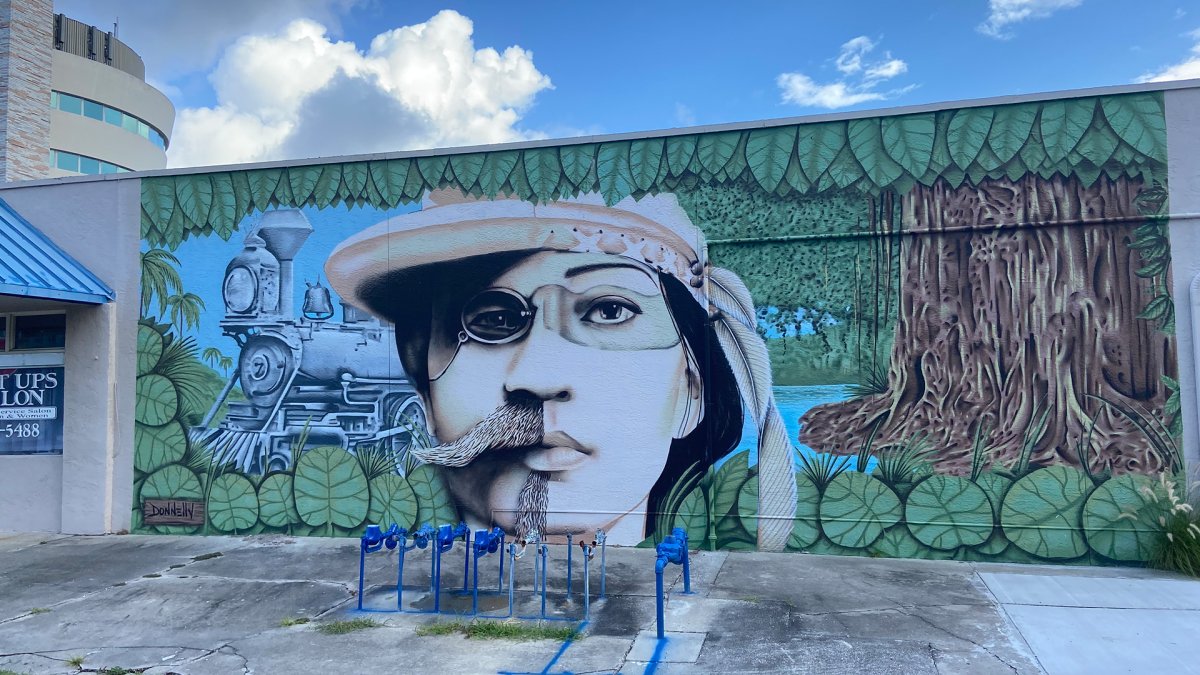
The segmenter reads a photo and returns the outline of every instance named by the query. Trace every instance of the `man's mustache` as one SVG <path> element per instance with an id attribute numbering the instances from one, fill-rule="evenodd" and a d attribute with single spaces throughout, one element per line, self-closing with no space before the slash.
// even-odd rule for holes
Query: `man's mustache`
<path id="1" fill-rule="evenodd" d="M 541 405 L 535 402 L 516 401 L 507 403 L 491 413 L 457 440 L 428 448 L 413 446 L 409 452 L 422 462 L 456 468 L 467 466 L 484 453 L 489 451 L 536 445 L 541 442 L 544 434 L 543 415 Z"/>

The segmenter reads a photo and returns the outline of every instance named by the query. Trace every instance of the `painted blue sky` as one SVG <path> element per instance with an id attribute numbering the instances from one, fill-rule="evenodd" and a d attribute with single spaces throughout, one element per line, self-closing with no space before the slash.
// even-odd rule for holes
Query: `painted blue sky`
<path id="1" fill-rule="evenodd" d="M 144 56 L 149 80 L 169 94 L 178 112 L 169 158 L 172 166 L 299 158 L 658 129 L 1200 76 L 1200 8 L 1193 1 L 1005 0 L 810 3 L 644 2 L 388 2 L 384 0 L 183 0 L 153 3 L 136 0 L 58 0 L 56 10 L 107 29 L 119 18 L 119 37 Z"/>

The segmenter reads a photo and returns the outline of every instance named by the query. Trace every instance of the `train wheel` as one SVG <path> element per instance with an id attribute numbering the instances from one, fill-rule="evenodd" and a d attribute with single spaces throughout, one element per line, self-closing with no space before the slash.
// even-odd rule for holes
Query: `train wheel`
<path id="1" fill-rule="evenodd" d="M 390 449 L 399 469 L 407 463 L 410 449 L 414 446 L 428 446 L 434 442 L 428 433 L 425 412 L 421 401 L 415 395 L 407 398 L 399 398 L 392 401 L 388 406 L 385 426 L 392 432 L 389 436 Z"/>

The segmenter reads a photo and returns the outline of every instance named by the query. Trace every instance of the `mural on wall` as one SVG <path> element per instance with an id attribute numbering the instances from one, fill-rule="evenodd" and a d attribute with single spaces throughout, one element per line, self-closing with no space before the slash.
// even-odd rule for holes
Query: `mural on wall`
<path id="1" fill-rule="evenodd" d="M 679 524 L 704 548 L 782 550 L 911 557 L 1104 563 L 1144 561 L 1154 532 L 1156 486 L 1183 468 L 1166 215 L 1166 138 L 1159 93 L 1033 103 L 618 142 L 143 179 L 142 323 L 139 328 L 134 523 L 136 531 L 357 535 L 367 522 L 500 524 L 511 532 L 582 533 L 603 527 L 615 543 L 647 543 Z"/>

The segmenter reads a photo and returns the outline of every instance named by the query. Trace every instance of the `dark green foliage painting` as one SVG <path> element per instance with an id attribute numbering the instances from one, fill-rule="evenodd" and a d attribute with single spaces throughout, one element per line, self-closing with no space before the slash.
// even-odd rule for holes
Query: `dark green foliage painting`
<path id="1" fill-rule="evenodd" d="M 138 532 L 358 536 L 369 523 L 407 528 L 460 522 L 552 537 L 606 530 L 612 543 L 650 545 L 678 526 L 698 548 L 989 561 L 1143 564 L 1161 536 L 1162 487 L 1184 470 L 1166 181 L 1167 142 L 1161 93 L 1056 100 L 643 138 L 156 176 L 142 179 L 142 313 L 137 338 L 133 529 Z M 202 506 L 202 518 L 162 519 L 177 504 Z"/>

